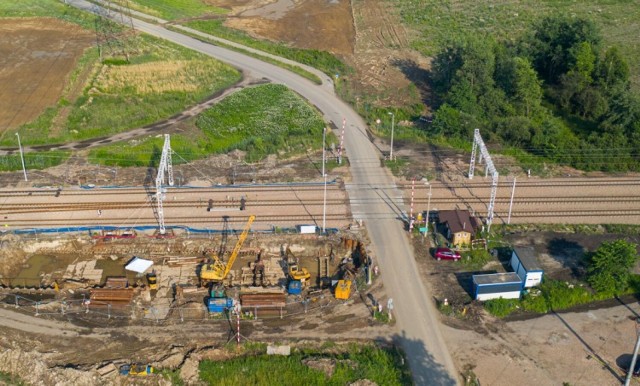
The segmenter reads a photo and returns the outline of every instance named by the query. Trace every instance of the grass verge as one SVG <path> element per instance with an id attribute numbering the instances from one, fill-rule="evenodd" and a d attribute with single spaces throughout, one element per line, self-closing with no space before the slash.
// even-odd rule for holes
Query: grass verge
<path id="1" fill-rule="evenodd" d="M 302 49 L 290 47 L 280 43 L 276 43 L 264 40 L 256 40 L 243 32 L 223 26 L 224 19 L 215 19 L 213 20 L 197 20 L 184 23 L 185 26 L 222 38 L 256 49 L 298 62 L 318 69 L 328 75 L 332 77 L 336 74 L 345 74 L 352 71 L 347 66 L 333 55 L 325 51 Z"/>
<path id="2" fill-rule="evenodd" d="M 64 151 L 48 151 L 50 152 L 32 153 L 24 153 L 25 166 L 27 170 L 41 170 L 61 164 L 69 157 L 70 152 Z M 0 157 L 0 171 L 14 171 L 22 169 L 21 159 L 19 154 Z"/>

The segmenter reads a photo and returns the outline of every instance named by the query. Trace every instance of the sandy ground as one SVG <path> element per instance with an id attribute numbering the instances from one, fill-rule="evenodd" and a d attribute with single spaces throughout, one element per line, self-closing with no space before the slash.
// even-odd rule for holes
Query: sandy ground
<path id="1" fill-rule="evenodd" d="M 636 338 L 636 321 L 640 307 L 635 301 L 627 305 L 620 305 L 609 308 L 573 313 L 552 314 L 525 321 L 503 322 L 488 321 L 470 330 L 442 327 L 452 353 L 460 368 L 472 370 L 484 385 L 560 385 L 567 381 L 570 385 L 620 385 L 623 375 L 616 365 L 616 360 L 621 356 L 632 353 Z"/>
<path id="2" fill-rule="evenodd" d="M 57 19 L 3 19 L 0 25 L 0 67 L 0 106 L 0 131 L 17 127 L 32 120 L 42 113 L 45 108 L 57 102 L 66 86 L 70 72 L 74 69 L 77 59 L 85 49 L 93 43 L 95 38 L 91 33 L 75 25 L 63 22 Z"/>

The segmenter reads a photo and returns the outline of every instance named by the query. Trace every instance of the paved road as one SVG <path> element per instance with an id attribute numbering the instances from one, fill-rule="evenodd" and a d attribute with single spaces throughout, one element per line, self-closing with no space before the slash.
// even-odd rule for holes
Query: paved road
<path id="1" fill-rule="evenodd" d="M 340 127 L 344 117 L 348 125 L 345 135 L 345 146 L 351 165 L 353 183 L 348 187 L 354 217 L 364 220 L 372 241 L 372 249 L 379 262 L 386 291 L 394 300 L 398 331 L 397 342 L 402 345 L 407 355 L 416 385 L 448 385 L 457 383 L 457 372 L 441 334 L 437 314 L 430 294 L 422 283 L 412 251 L 401 221 L 404 211 L 400 192 L 394 188 L 393 179 L 380 164 L 380 151 L 370 142 L 365 129 L 366 125 L 359 115 L 337 97 L 329 87 L 315 85 L 310 81 L 281 68 L 248 56 L 203 42 L 149 23 L 134 19 L 135 28 L 151 35 L 165 39 L 219 59 L 242 70 L 246 76 L 252 79 L 267 79 L 275 83 L 284 84 L 304 97 L 321 111 L 325 119 L 335 127 Z M 74 6 L 90 10 L 95 6 L 82 0 L 67 0 Z M 377 213 L 376 220 L 368 221 L 367 213 Z M 380 219 L 380 213 L 387 215 Z"/>

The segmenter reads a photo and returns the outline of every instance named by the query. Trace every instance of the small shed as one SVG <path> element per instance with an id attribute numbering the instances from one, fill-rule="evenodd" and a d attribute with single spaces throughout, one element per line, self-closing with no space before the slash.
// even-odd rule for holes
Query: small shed
<path id="1" fill-rule="evenodd" d="M 507 299 L 519 299 L 522 289 L 522 281 L 518 275 L 514 272 L 510 272 L 506 273 L 501 273 L 474 275 L 472 276 L 474 292 L 474 296 L 476 300 L 484 301 L 492 299 L 502 298 Z"/>
<path id="2" fill-rule="evenodd" d="M 478 220 L 470 214 L 468 210 L 462 210 L 456 209 L 454 210 L 441 210 L 439 213 L 440 222 L 446 226 L 447 232 L 447 238 L 451 241 L 454 246 L 470 245 L 473 236 L 476 232 L 480 224 Z"/>
<path id="3" fill-rule="evenodd" d="M 524 288 L 529 288 L 541 284 L 543 275 L 543 270 L 538 263 L 533 247 L 514 247 L 511 258 L 510 264 L 515 273 L 519 275 L 522 280 Z"/>

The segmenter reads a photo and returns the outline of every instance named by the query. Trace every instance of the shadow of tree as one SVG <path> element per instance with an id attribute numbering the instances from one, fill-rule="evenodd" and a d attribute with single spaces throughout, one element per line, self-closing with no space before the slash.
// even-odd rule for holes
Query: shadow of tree
<path id="1" fill-rule="evenodd" d="M 547 250 L 550 256 L 562 264 L 563 268 L 568 268 L 571 272 L 572 276 L 578 278 L 582 277 L 586 274 L 585 255 L 585 249 L 577 242 L 565 239 L 566 238 L 552 238 L 547 245 Z"/>
<path id="2" fill-rule="evenodd" d="M 410 369 L 414 385 L 454 385 L 459 383 L 441 364 L 436 362 L 432 354 L 428 352 L 423 341 L 417 340 L 406 336 L 406 332 L 402 331 L 399 335 L 397 334 L 393 336 L 393 340 L 396 345 L 402 348 Z M 402 384 L 406 384 L 411 384 L 410 379 L 408 383 L 404 383 L 404 378 Z"/>
<path id="3" fill-rule="evenodd" d="M 420 95 L 421 101 L 428 106 L 434 106 L 435 101 L 434 96 L 431 90 L 431 72 L 428 70 L 420 67 L 415 61 L 408 59 L 396 59 L 391 61 L 391 64 L 400 70 L 405 76 L 405 77 L 415 85 Z"/>

